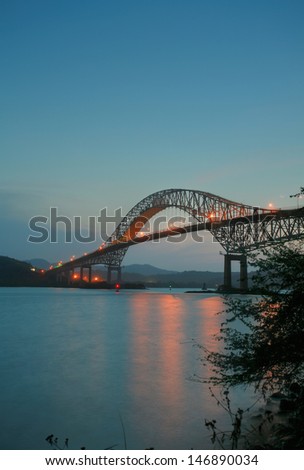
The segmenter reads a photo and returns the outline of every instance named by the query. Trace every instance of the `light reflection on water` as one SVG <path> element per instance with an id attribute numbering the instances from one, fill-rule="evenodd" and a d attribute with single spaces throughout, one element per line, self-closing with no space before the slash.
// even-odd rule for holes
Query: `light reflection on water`
<path id="1" fill-rule="evenodd" d="M 223 319 L 216 313 L 223 310 L 223 299 L 215 294 L 185 294 L 183 289 L 150 291 L 106 291 L 67 289 L 1 288 L 0 292 L 1 344 L 0 367 L 1 379 L 0 402 L 1 416 L 0 445 L 2 449 L 48 449 L 45 437 L 50 434 L 58 436 L 62 443 L 67 436 L 73 448 L 103 449 L 113 445 L 120 450 L 124 445 L 120 416 L 124 424 L 128 449 L 143 449 L 149 447 L 168 449 L 213 448 L 203 419 L 222 419 L 226 426 L 227 417 L 211 397 L 207 385 L 192 382 L 187 379 L 196 373 L 200 376 L 206 374 L 199 359 L 200 351 L 192 346 L 192 339 L 208 347 L 218 346 L 212 339 Z"/>

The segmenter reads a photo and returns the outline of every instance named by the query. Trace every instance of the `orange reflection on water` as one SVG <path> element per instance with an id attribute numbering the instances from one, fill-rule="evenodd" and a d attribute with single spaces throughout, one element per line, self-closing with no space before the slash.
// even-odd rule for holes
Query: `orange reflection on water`
<path id="1" fill-rule="evenodd" d="M 132 321 L 133 339 L 132 358 L 132 362 L 138 367 L 145 366 L 148 360 L 149 356 L 149 352 L 151 344 L 151 340 L 149 336 L 149 326 L 150 300 L 150 296 L 143 294 L 139 294 L 131 298 L 132 310 Z M 147 373 L 146 366 L 145 368 L 145 373 Z M 138 381 L 139 385 L 141 382 L 139 379 Z"/>
<path id="2" fill-rule="evenodd" d="M 133 366 L 133 383 L 132 390 L 135 402 L 141 403 L 147 415 L 142 418 L 150 422 L 157 417 L 150 415 L 149 407 L 152 394 L 159 407 L 159 413 L 163 416 L 163 420 L 168 422 L 173 429 L 180 415 L 179 411 L 185 400 L 185 372 L 183 368 L 183 355 L 184 347 L 182 343 L 183 335 L 183 300 L 176 296 L 169 294 L 143 294 L 132 299 L 133 321 L 133 345 L 131 354 Z"/>
<path id="3" fill-rule="evenodd" d="M 202 411 L 202 416 L 209 418 L 217 416 L 218 412 L 216 401 L 210 398 L 210 393 L 207 385 L 195 383 L 186 379 L 195 375 L 207 377 L 210 372 L 209 367 L 204 368 L 198 359 L 202 357 L 202 351 L 192 348 L 192 337 L 197 343 L 216 351 L 219 347 L 219 342 L 214 339 L 213 335 L 219 332 L 220 325 L 224 320 L 224 316 L 216 314 L 224 309 L 223 300 L 220 296 L 189 295 L 170 293 L 155 293 L 143 292 L 130 299 L 132 306 L 132 333 L 129 359 L 130 367 L 130 393 L 133 398 L 134 411 L 141 409 L 141 420 L 153 429 L 159 429 L 160 434 L 155 437 L 151 436 L 147 446 L 153 444 L 156 440 L 161 441 L 161 433 L 165 431 L 167 442 L 174 441 L 177 435 L 183 436 L 184 431 L 183 422 L 191 422 L 200 429 L 202 418 L 198 417 L 196 413 L 189 412 L 189 400 L 195 400 L 194 408 Z M 155 414 L 155 402 L 158 406 Z"/>
<path id="4" fill-rule="evenodd" d="M 213 350 L 218 350 L 219 346 L 219 342 L 215 340 L 214 336 L 218 334 L 220 330 L 221 324 L 224 320 L 226 316 L 218 314 L 224 310 L 223 299 L 218 296 L 209 296 L 211 297 L 202 298 L 198 300 L 200 311 L 201 309 L 202 320 L 200 328 L 201 328 L 200 335 L 203 341 L 205 347 L 210 348 L 212 347 Z"/>
<path id="5" fill-rule="evenodd" d="M 183 336 L 183 316 L 182 301 L 179 297 L 172 295 L 162 295 L 159 299 L 159 310 L 163 313 L 161 317 L 161 338 L 159 355 L 160 365 L 160 372 L 162 379 L 161 383 L 162 387 L 162 393 L 164 398 L 169 400 L 168 405 L 172 408 L 181 400 L 184 387 L 184 381 L 185 377 L 181 373 L 183 360 L 182 359 L 182 346 L 181 344 Z"/>
<path id="6" fill-rule="evenodd" d="M 198 299 L 198 304 L 201 314 L 201 322 L 199 326 L 200 330 L 196 338 L 196 342 L 200 345 L 207 349 L 201 349 L 199 355 L 201 359 L 200 366 L 197 370 L 196 374 L 204 380 L 209 378 L 215 375 L 212 369 L 213 367 L 206 359 L 206 350 L 210 352 L 220 352 L 223 348 L 223 342 L 216 339 L 220 335 L 221 324 L 225 321 L 226 317 L 225 313 L 221 314 L 225 309 L 223 298 L 219 296 L 212 296 Z M 213 411 L 215 412 L 216 405 L 216 401 L 213 402 L 214 407 Z"/>

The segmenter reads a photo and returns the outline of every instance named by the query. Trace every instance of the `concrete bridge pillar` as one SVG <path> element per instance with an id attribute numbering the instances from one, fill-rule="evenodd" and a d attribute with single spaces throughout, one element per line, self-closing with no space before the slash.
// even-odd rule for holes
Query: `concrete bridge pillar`
<path id="1" fill-rule="evenodd" d="M 89 284 L 91 282 L 92 274 L 92 270 L 91 266 L 80 266 L 80 280 L 83 281 L 85 276 L 84 276 L 86 268 L 88 270 L 87 273 L 88 277 L 87 278 Z"/>
<path id="2" fill-rule="evenodd" d="M 225 253 L 224 260 L 224 288 L 229 290 L 230 289 L 232 288 L 231 269 L 231 259 L 230 255 L 226 254 Z"/>
<path id="3" fill-rule="evenodd" d="M 73 278 L 74 272 L 74 268 L 70 269 L 72 270 L 68 270 L 66 273 L 68 286 L 69 285 L 71 285 Z"/>
<path id="4" fill-rule="evenodd" d="M 58 273 L 57 273 L 56 277 L 56 281 L 59 285 L 66 286 L 64 285 L 69 285 L 70 277 L 70 272 L 68 271 L 62 271 Z"/>
<path id="5" fill-rule="evenodd" d="M 60 273 L 58 274 L 57 272 L 56 279 L 57 284 L 61 284 L 63 283 L 62 280 L 62 273 Z"/>
<path id="6" fill-rule="evenodd" d="M 248 290 L 248 280 L 247 263 L 247 259 L 246 255 L 242 255 L 240 261 L 240 289 L 243 290 Z"/>
<path id="7" fill-rule="evenodd" d="M 229 254 L 225 254 L 224 263 L 224 288 L 228 290 L 232 289 L 231 265 L 231 261 L 240 261 L 240 290 L 248 290 L 248 284 L 247 261 L 247 256 L 245 255 Z"/>
<path id="8" fill-rule="evenodd" d="M 112 281 L 112 271 L 117 271 L 117 277 L 116 281 L 119 283 L 121 282 L 122 278 L 121 268 L 120 266 L 118 267 L 108 266 L 107 273 L 107 282 L 109 285 Z"/>

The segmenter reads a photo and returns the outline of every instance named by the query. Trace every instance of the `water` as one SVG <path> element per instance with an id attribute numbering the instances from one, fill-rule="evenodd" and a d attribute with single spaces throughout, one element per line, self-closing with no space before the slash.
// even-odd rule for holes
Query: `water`
<path id="1" fill-rule="evenodd" d="M 221 420 L 227 426 L 227 416 L 210 395 L 207 385 L 195 383 L 188 378 L 194 375 L 208 375 L 208 371 L 201 365 L 199 349 L 193 347 L 192 339 L 208 347 L 213 345 L 212 335 L 217 332 L 224 318 L 215 314 L 223 309 L 223 299 L 215 294 L 185 294 L 185 289 L 142 291 L 107 291 L 72 289 L 30 288 L 0 288 L 0 345 L 1 343 L 0 364 L 1 387 L 0 392 L 0 448 L 5 449 L 49 449 L 45 437 L 50 434 L 57 436 L 61 445 L 68 436 L 71 448 L 105 449 L 113 445 L 115 449 L 124 449 L 124 431 L 128 449 L 143 449 L 153 447 L 157 449 L 207 449 L 213 447 L 207 430 L 204 425 L 204 418 Z M 238 407 L 244 398 L 237 396 Z"/>

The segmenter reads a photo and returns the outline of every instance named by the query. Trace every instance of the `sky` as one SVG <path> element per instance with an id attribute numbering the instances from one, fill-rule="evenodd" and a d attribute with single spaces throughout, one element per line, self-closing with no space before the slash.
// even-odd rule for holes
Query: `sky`
<path id="1" fill-rule="evenodd" d="M 29 243 L 29 220 L 36 216 L 49 217 L 51 207 L 57 207 L 59 214 L 70 218 L 80 216 L 85 230 L 89 216 L 98 216 L 101 209 L 106 207 L 111 214 L 119 207 L 124 215 L 142 199 L 152 193 L 167 188 L 185 188 L 205 191 L 236 201 L 260 206 L 289 207 L 296 203 L 288 195 L 296 193 L 303 184 L 304 118 L 304 61 L 304 3 L 300 0 L 104 0 L 2 0 L 0 19 L 0 155 L 1 161 L 0 186 L 1 254 L 19 259 L 44 258 L 52 262 L 94 250 L 99 243 L 84 244 L 57 242 Z M 206 233 L 205 243 L 195 243 L 190 238 L 181 243 L 142 244 L 129 250 L 123 264 L 150 263 L 162 268 L 182 270 L 220 270 L 223 265 L 222 249 Z"/>

